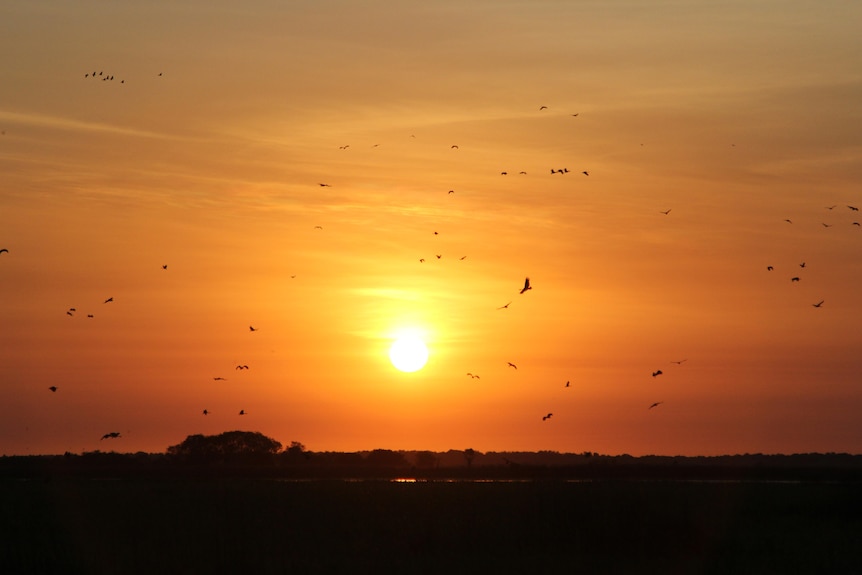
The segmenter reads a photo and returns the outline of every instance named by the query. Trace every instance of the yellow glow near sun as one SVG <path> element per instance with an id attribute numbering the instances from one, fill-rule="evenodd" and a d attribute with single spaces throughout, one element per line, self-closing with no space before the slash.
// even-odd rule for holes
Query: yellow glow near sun
<path id="1" fill-rule="evenodd" d="M 403 372 L 414 372 L 424 367 L 428 359 L 428 350 L 423 340 L 414 332 L 405 331 L 397 335 L 389 350 L 389 356 L 391 362 L 395 368 Z"/>

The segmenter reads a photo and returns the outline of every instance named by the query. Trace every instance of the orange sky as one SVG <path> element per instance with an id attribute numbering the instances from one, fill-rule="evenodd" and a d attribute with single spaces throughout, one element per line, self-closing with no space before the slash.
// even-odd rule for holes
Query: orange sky
<path id="1" fill-rule="evenodd" d="M 862 225 L 862 216 L 846 206 L 862 206 L 861 5 L 848 2 L 497 2 L 254 2 L 6 2 L 0 9 L 0 244 L 0 335 L 0 454 L 25 454 L 91 450 L 160 451 L 192 434 L 247 429 L 318 451 L 375 449 L 586 450 L 610 454 L 702 454 L 827 451 L 862 452 Z M 431 354 L 425 369 L 408 375 L 393 369 L 386 354 L 394 331 L 407 327 L 423 331 Z M 525 275 L 534 289 L 520 296 Z"/>

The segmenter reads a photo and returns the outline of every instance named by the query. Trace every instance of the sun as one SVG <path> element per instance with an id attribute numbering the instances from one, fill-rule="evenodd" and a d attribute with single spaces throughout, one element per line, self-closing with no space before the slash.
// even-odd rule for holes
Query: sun
<path id="1" fill-rule="evenodd" d="M 395 368 L 403 372 L 414 372 L 419 370 L 424 367 L 428 359 L 428 350 L 424 342 L 417 335 L 409 333 L 401 333 L 392 344 L 389 350 L 389 356 L 391 362 Z"/>

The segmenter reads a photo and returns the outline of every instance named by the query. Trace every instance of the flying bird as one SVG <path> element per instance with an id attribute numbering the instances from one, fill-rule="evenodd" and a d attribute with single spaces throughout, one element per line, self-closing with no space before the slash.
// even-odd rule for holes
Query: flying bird
<path id="1" fill-rule="evenodd" d="M 517 370 L 517 366 L 514 364 L 510 362 L 507 362 L 507 365 Z"/>
<path id="2" fill-rule="evenodd" d="M 800 281 L 800 278 L 798 277 L 792 277 L 791 280 L 792 282 L 796 282 Z"/>
<path id="3" fill-rule="evenodd" d="M 52 392 L 56 392 L 58 388 L 57 387 L 52 385 L 48 389 Z"/>
<path id="4" fill-rule="evenodd" d="M 824 300 L 822 300 L 817 303 L 811 305 L 816 308 L 820 308 L 824 302 Z"/>
<path id="5" fill-rule="evenodd" d="M 246 365 L 237 365 L 235 369 L 238 370 L 246 370 L 250 368 Z"/>
<path id="6" fill-rule="evenodd" d="M 548 414 L 543 416 L 542 419 L 544 421 L 551 418 L 553 414 L 552 413 L 548 413 Z"/>
<path id="7" fill-rule="evenodd" d="M 455 193 L 454 190 L 450 190 L 449 189 L 448 194 L 452 194 Z"/>
<path id="8" fill-rule="evenodd" d="M 852 211 L 859 211 L 859 208 L 854 206 L 848 205 L 846 206 Z"/>
<path id="9" fill-rule="evenodd" d="M 239 415 L 246 415 L 245 411 L 244 410 L 240 410 Z"/>
<path id="10" fill-rule="evenodd" d="M 656 402 L 652 404 L 648 407 L 648 409 L 652 409 L 660 405 L 665 402 Z"/>
<path id="11" fill-rule="evenodd" d="M 789 219 L 785 219 L 784 221 L 791 224 L 794 223 Z"/>
<path id="12" fill-rule="evenodd" d="M 250 332 L 254 332 L 257 331 L 257 328 L 253 327 L 254 326 L 249 326 L 249 328 Z"/>
<path id="13" fill-rule="evenodd" d="M 424 258 L 420 258 L 419 261 L 420 263 L 424 263 L 425 261 L 425 259 Z"/>
<path id="14" fill-rule="evenodd" d="M 87 318 L 94 318 L 94 315 L 92 314 L 87 314 Z"/>
<path id="15" fill-rule="evenodd" d="M 480 379 L 480 376 L 472 374 L 473 373 L 468 372 L 467 375 L 474 379 Z"/>
<path id="16" fill-rule="evenodd" d="M 668 215 L 670 213 L 671 209 L 669 209 L 665 211 L 661 211 L 659 212 L 665 215 Z"/>
<path id="17" fill-rule="evenodd" d="M 223 377 L 213 377 L 213 380 L 216 381 L 224 381 L 227 379 Z"/>
<path id="18" fill-rule="evenodd" d="M 678 365 L 680 365 L 686 361 L 688 360 L 686 359 L 682 359 L 684 360 L 674 361 L 672 361 L 670 362 Z"/>
<path id="19" fill-rule="evenodd" d="M 805 262 L 801 262 L 799 265 L 800 268 L 804 268 L 806 267 L 806 263 Z"/>
<path id="20" fill-rule="evenodd" d="M 326 183 L 319 183 L 319 186 L 322 187 L 331 187 L 331 185 Z"/>
<path id="21" fill-rule="evenodd" d="M 585 170 L 586 171 L 582 171 L 582 172 L 584 175 L 589 176 L 589 172 Z"/>
<path id="22" fill-rule="evenodd" d="M 443 258 L 442 257 L 442 255 L 438 254 L 436 254 L 436 258 L 439 259 Z"/>
<path id="23" fill-rule="evenodd" d="M 768 267 L 767 265 L 767 270 L 769 271 L 773 271 L 773 266 L 769 265 Z"/>
<path id="24" fill-rule="evenodd" d="M 451 149 L 459 149 L 459 146 L 457 145 L 453 145 L 452 144 Z"/>
<path id="25" fill-rule="evenodd" d="M 165 264 L 163 266 L 162 264 L 162 269 L 165 270 L 167 270 L 168 266 L 169 265 Z"/>
<path id="26" fill-rule="evenodd" d="M 503 309 L 507 309 L 512 302 L 511 301 L 506 304 L 495 309 L 499 310 Z"/>
<path id="27" fill-rule="evenodd" d="M 121 434 L 118 432 L 110 432 L 102 436 L 101 440 L 108 439 L 112 439 L 121 437 Z"/>
<path id="28" fill-rule="evenodd" d="M 114 302 L 113 297 L 110 297 L 103 302 L 104 303 Z"/>
<path id="29" fill-rule="evenodd" d="M 547 109 L 547 106 L 541 105 L 543 106 L 540 106 L 539 110 L 541 111 L 542 110 Z"/>
<path id="30" fill-rule="evenodd" d="M 206 416 L 209 413 L 207 409 L 204 409 L 202 413 L 202 414 Z"/>
<path id="31" fill-rule="evenodd" d="M 9 250 L 5 248 L 1 248 L 3 249 L 0 249 L 0 254 L 4 253 L 8 253 L 9 251 Z"/>
<path id="32" fill-rule="evenodd" d="M 532 289 L 532 286 L 530 285 L 530 281 L 529 277 L 526 277 L 525 280 L 524 286 L 520 291 L 519 293 L 522 294 L 526 292 L 527 291 Z"/>
<path id="33" fill-rule="evenodd" d="M 570 387 L 570 381 L 567 381 L 565 385 L 566 388 Z"/>
<path id="34" fill-rule="evenodd" d="M 655 377 L 664 373 L 660 370 L 657 370 L 651 374 L 653 375 L 651 376 Z"/>

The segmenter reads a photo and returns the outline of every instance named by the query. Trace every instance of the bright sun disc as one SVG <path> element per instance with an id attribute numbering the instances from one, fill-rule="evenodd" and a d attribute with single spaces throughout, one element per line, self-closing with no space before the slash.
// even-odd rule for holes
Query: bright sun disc
<path id="1" fill-rule="evenodd" d="M 428 357 L 428 351 L 426 346 L 422 340 L 413 335 L 400 335 L 393 343 L 389 351 L 389 357 L 394 367 L 403 372 L 413 372 L 419 370 L 426 364 Z"/>

